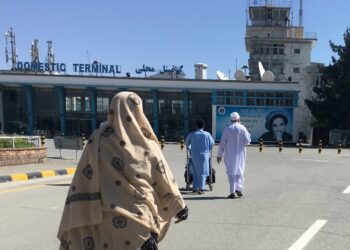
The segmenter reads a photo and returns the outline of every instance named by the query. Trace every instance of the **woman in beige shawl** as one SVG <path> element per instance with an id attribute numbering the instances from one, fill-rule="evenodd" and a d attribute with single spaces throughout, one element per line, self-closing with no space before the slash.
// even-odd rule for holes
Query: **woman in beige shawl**
<path id="1" fill-rule="evenodd" d="M 178 222 L 186 219 L 188 211 L 171 171 L 159 147 L 157 139 L 151 127 L 142 110 L 142 101 L 139 96 L 131 92 L 121 92 L 114 96 L 111 103 L 107 122 L 94 132 L 88 142 L 81 157 L 68 193 L 58 233 L 58 237 L 61 242 L 60 249 L 82 249 L 86 250 L 99 249 L 157 249 L 156 242 L 160 241 L 166 234 L 172 218 L 176 217 Z"/>

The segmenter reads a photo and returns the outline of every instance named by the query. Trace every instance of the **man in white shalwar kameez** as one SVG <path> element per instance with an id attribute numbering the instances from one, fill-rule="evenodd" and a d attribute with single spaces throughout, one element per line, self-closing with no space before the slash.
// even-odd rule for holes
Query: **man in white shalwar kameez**
<path id="1" fill-rule="evenodd" d="M 250 143 L 251 139 L 250 133 L 249 133 L 244 125 L 240 124 L 240 115 L 236 112 L 234 112 L 230 115 L 232 124 L 224 129 L 220 142 L 217 157 L 217 162 L 220 163 L 223 155 L 224 155 L 224 160 L 226 167 L 226 172 L 228 176 L 229 183 L 230 189 L 230 195 L 227 197 L 233 199 L 236 197 L 235 192 L 240 198 L 243 194 L 242 193 L 243 187 L 245 163 L 246 159 L 246 145 Z"/>

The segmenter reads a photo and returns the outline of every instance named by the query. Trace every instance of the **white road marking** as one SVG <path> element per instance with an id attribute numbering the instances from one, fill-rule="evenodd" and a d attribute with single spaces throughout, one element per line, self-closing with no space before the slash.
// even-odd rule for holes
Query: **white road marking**
<path id="1" fill-rule="evenodd" d="M 317 220 L 299 239 L 287 250 L 302 250 L 314 236 L 322 227 L 326 224 L 327 220 Z"/>
<path id="2" fill-rule="evenodd" d="M 324 162 L 328 163 L 330 161 L 324 160 L 310 159 L 294 159 L 292 160 L 300 161 L 304 161 L 319 162 Z"/>
<path id="3" fill-rule="evenodd" d="M 342 192 L 345 194 L 349 194 L 350 192 L 350 186 L 349 186 Z"/>

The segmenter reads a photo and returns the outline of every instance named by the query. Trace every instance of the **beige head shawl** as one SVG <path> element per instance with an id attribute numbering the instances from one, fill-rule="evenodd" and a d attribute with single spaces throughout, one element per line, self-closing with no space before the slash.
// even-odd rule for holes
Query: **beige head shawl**
<path id="1" fill-rule="evenodd" d="M 109 111 L 107 124 L 96 130 L 89 140 L 80 160 L 68 194 L 58 234 L 59 239 L 66 231 L 86 225 L 98 225 L 102 223 L 104 218 L 103 213 L 114 213 L 120 215 L 127 220 L 131 220 L 141 226 L 158 234 L 159 240 L 163 238 L 168 228 L 171 219 L 185 207 L 184 203 L 175 180 L 158 145 L 158 141 L 142 109 L 142 101 L 139 96 L 131 92 L 120 92 L 112 100 Z"/>

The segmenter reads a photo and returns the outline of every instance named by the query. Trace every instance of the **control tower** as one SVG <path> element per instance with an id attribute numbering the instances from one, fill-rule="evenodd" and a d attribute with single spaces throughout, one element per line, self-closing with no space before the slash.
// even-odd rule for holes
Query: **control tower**
<path id="1" fill-rule="evenodd" d="M 302 81 L 306 72 L 306 68 L 311 64 L 311 51 L 317 40 L 316 33 L 305 33 L 302 21 L 303 16 L 302 5 L 302 0 L 300 0 L 299 9 L 299 25 L 293 25 L 293 12 L 290 0 L 249 0 L 248 2 L 246 34 L 245 39 L 246 49 L 249 54 L 249 63 L 250 73 L 253 80 L 260 80 L 258 65 L 260 60 L 265 70 L 269 70 L 273 72 L 276 81 Z"/>
<path id="2" fill-rule="evenodd" d="M 318 73 L 317 64 L 311 62 L 311 51 L 317 41 L 316 33 L 312 32 L 304 32 L 302 0 L 299 0 L 299 12 L 298 25 L 293 25 L 293 15 L 292 0 L 248 0 L 246 34 L 245 39 L 246 49 L 249 54 L 249 67 L 252 80 L 261 81 L 261 70 L 268 70 L 273 73 L 275 81 L 284 82 L 293 82 L 298 83 L 299 89 L 299 100 L 298 105 L 294 110 L 293 129 L 294 134 L 305 134 L 309 141 L 312 136 L 312 131 L 310 124 L 312 117 L 310 112 L 306 105 L 304 100 L 311 98 L 313 85 L 316 81 Z M 263 67 L 259 70 L 261 63 Z"/>

